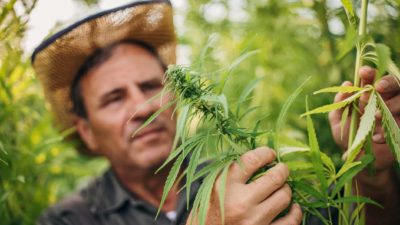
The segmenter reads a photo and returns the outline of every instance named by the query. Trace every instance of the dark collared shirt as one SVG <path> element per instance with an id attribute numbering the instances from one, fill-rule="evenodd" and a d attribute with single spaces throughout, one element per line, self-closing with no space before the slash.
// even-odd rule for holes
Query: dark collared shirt
<path id="1" fill-rule="evenodd" d="M 157 211 L 156 207 L 134 196 L 123 187 L 117 179 L 114 173 L 109 169 L 104 175 L 98 178 L 85 188 L 79 192 L 73 194 L 56 205 L 47 210 L 38 220 L 38 225 L 102 225 L 106 224 L 121 225 L 125 225 L 129 224 L 136 225 L 178 225 L 185 224 L 188 214 L 186 207 L 186 191 L 184 190 L 178 195 L 178 203 L 176 211 L 177 215 L 176 220 L 170 220 L 164 212 L 160 212 L 156 221 L 155 218 Z M 191 190 L 190 199 L 192 203 L 201 181 L 193 183 Z"/>
<path id="2" fill-rule="evenodd" d="M 164 212 L 161 212 L 155 221 L 157 211 L 156 207 L 134 196 L 123 187 L 117 179 L 114 173 L 109 169 L 104 175 L 93 181 L 90 185 L 79 192 L 75 193 L 49 209 L 42 215 L 38 221 L 38 225 L 112 225 L 180 225 L 185 224 L 189 212 L 186 208 L 186 192 L 184 189 L 179 195 L 178 200 L 176 220 L 170 220 Z M 190 203 L 192 203 L 201 181 L 197 181 L 192 184 L 190 198 Z M 307 218 L 306 225 L 319 225 L 323 223 L 316 217 L 311 216 Z M 334 224 L 337 224 L 337 211 L 333 211 Z M 321 214 L 327 219 L 327 214 L 326 210 L 320 210 Z"/>

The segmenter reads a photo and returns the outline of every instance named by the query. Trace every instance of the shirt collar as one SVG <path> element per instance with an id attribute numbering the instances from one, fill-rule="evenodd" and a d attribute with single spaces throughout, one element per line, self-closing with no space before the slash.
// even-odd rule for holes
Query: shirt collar
<path id="1" fill-rule="evenodd" d="M 133 206 L 137 206 L 141 205 L 148 209 L 149 204 L 137 198 L 122 186 L 122 185 L 118 180 L 114 172 L 109 168 L 102 176 L 94 180 L 88 187 L 82 191 L 82 196 L 87 200 L 91 212 L 99 214 L 110 213 L 116 210 L 129 203 Z M 186 189 L 185 187 L 179 194 L 179 198 L 178 203 L 176 210 L 179 215 L 183 213 L 187 210 Z M 189 205 L 192 205 L 196 194 L 199 187 L 202 179 L 199 179 L 192 184 L 189 196 Z M 204 166 L 200 166 L 201 169 Z"/>
<path id="2" fill-rule="evenodd" d="M 140 200 L 137 199 L 132 195 L 121 185 L 113 171 L 109 168 L 102 176 L 95 180 L 90 184 L 88 188 L 82 191 L 82 195 L 86 198 L 92 212 L 97 213 L 104 213 L 119 209 L 122 206 L 128 202 L 134 205 L 140 204 Z"/>

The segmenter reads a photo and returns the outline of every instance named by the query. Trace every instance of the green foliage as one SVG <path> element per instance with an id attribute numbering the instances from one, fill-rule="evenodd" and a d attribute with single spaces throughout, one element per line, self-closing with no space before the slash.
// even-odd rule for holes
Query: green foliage
<path id="1" fill-rule="evenodd" d="M 378 105 L 380 110 L 381 110 L 383 118 L 383 125 L 385 132 L 385 137 L 389 144 L 397 160 L 398 164 L 400 164 L 400 130 L 399 126 L 396 125 L 396 122 L 393 117 L 391 113 L 380 95 L 378 95 Z"/>
<path id="2" fill-rule="evenodd" d="M 192 210 L 192 223 L 195 218 L 202 225 L 206 223 L 206 217 L 212 192 L 216 178 L 221 174 L 222 184 L 219 190 L 218 197 L 221 207 L 221 214 L 224 214 L 224 203 L 226 174 L 230 165 L 236 162 L 240 164 L 239 157 L 247 151 L 261 145 L 264 136 L 269 133 L 259 127 L 260 123 L 256 123 L 253 127 L 244 127 L 239 119 L 241 115 L 233 114 L 226 98 L 221 98 L 224 94 L 215 90 L 219 85 L 220 80 L 214 81 L 210 77 L 195 71 L 188 67 L 176 66 L 170 66 L 166 73 L 164 92 L 172 92 L 176 97 L 174 108 L 180 113 L 177 123 L 177 134 L 182 143 L 173 150 L 170 156 L 166 161 L 163 166 L 175 160 L 167 178 L 159 210 L 161 209 L 165 199 L 172 187 L 176 183 L 180 170 L 187 177 L 184 187 L 189 189 L 193 181 L 201 178 L 203 181 L 196 196 Z M 277 160 L 288 163 L 291 171 L 290 183 L 294 193 L 294 201 L 299 203 L 307 212 L 319 217 L 322 217 L 316 208 L 328 208 L 332 207 L 342 210 L 342 205 L 350 202 L 359 203 L 368 203 L 373 201 L 369 199 L 352 196 L 337 197 L 336 188 L 330 196 L 330 186 L 334 184 L 339 187 L 339 190 L 361 170 L 371 162 L 373 157 L 369 155 L 365 156 L 359 163 L 346 162 L 337 174 L 332 160 L 320 151 L 316 133 L 310 114 L 307 114 L 307 126 L 309 141 L 309 148 L 292 147 L 281 154 L 279 148 Z M 280 132 L 290 107 L 303 88 L 305 81 L 286 101 L 278 118 L 275 132 Z M 194 131 L 188 132 L 189 126 L 188 122 L 195 118 L 199 118 L 200 123 Z M 209 139 L 216 139 L 216 144 L 212 150 L 213 154 L 208 154 L 209 149 L 204 149 Z M 256 173 L 248 182 L 253 181 L 264 174 L 271 165 L 269 165 Z M 375 112 L 376 106 L 376 98 L 371 107 L 367 105 L 367 110 Z M 208 160 L 208 165 L 199 171 L 195 171 L 204 161 Z M 190 153 L 189 164 L 185 169 L 182 163 Z M 241 96 L 248 91 L 254 82 L 250 82 L 243 91 Z M 274 134 L 275 144 L 279 139 L 279 134 Z M 331 224 L 330 219 L 321 219 L 326 224 Z M 154 114 L 155 116 L 167 108 L 163 108 Z M 154 118 L 150 117 L 144 124 L 150 121 Z M 371 87 L 358 91 L 371 90 Z M 208 129 L 200 129 L 203 125 Z M 368 110 L 374 105 L 375 109 Z M 225 71 L 219 71 L 222 75 Z"/>
<path id="3" fill-rule="evenodd" d="M 241 62 L 239 66 L 229 72 L 228 78 L 221 89 L 229 102 L 237 102 L 246 86 L 251 86 L 238 105 L 229 105 L 243 125 L 254 125 L 251 130 L 275 126 L 283 104 L 296 88 L 308 77 L 312 77 L 287 112 L 286 125 L 282 126 L 279 142 L 282 159 L 288 163 L 293 175 L 305 174 L 312 170 L 312 164 L 305 159 L 310 149 L 303 144 L 307 139 L 306 121 L 297 116 L 305 111 L 303 95 L 327 86 L 336 86 L 341 81 L 351 78 L 354 71 L 353 64 L 355 53 L 354 48 L 358 42 L 364 38 L 355 32 L 358 22 L 355 18 L 350 24 L 345 13 L 338 5 L 327 4 L 325 0 L 320 1 L 264 0 L 247 1 L 211 0 L 188 0 L 186 9 L 182 12 L 176 11 L 182 17 L 183 27 L 177 26 L 180 45 L 189 50 L 188 58 L 196 62 L 198 54 L 203 56 L 204 66 L 197 65 L 206 75 L 223 68 L 235 61 L 234 57 L 243 54 L 243 49 L 258 49 L 258 54 L 252 54 L 250 58 Z M 5 224 L 32 224 L 42 210 L 85 182 L 90 175 L 97 173 L 104 163 L 96 161 L 88 161 L 78 156 L 71 145 L 61 143 L 62 136 L 52 126 L 53 121 L 45 104 L 37 81 L 34 77 L 26 58 L 22 56 L 21 40 L 25 34 L 27 20 L 37 1 L 23 0 L 0 1 L 0 118 L 1 122 L 0 133 L 0 221 Z M 393 61 L 398 61 L 400 57 L 400 32 L 399 5 L 398 1 L 372 1 L 375 12 L 369 19 L 370 40 L 375 40 L 377 44 L 384 43 L 391 49 L 387 70 L 400 80 L 400 73 Z M 313 116 L 315 129 L 318 133 L 318 139 L 321 150 L 331 157 L 335 167 L 340 168 L 340 156 L 341 152 L 332 140 L 326 117 Z M 230 161 L 236 159 L 237 155 L 227 152 L 225 157 L 217 158 L 219 164 L 203 168 L 195 174 L 193 167 L 200 162 L 193 161 L 188 177 L 193 181 L 212 171 L 227 165 L 225 160 Z M 328 183 L 337 182 L 335 171 L 325 154 L 321 154 L 325 170 L 328 175 Z M 396 132 L 392 137 L 385 137 L 394 147 L 399 146 L 398 129 L 388 119 L 385 128 Z M 199 155 L 214 155 L 213 148 L 218 141 L 211 135 L 204 147 L 204 153 L 193 151 Z M 307 196 L 318 196 L 318 191 L 311 185 L 298 184 L 293 180 L 293 184 L 305 192 Z M 187 111 L 187 115 L 181 119 L 181 125 L 189 128 L 181 136 L 191 133 L 189 127 L 196 126 L 197 119 L 187 119 L 191 111 Z M 327 94 L 311 99 L 314 106 L 326 105 L 332 101 L 332 96 Z M 260 142 L 272 146 L 274 137 L 266 133 Z M 217 7 L 224 10 L 216 20 L 208 12 Z M 23 2 L 23 13 L 16 13 L 13 6 Z M 213 42 L 207 49 L 203 48 L 210 36 L 214 36 Z M 294 154 L 290 152 L 301 153 L 305 155 L 293 163 Z M 205 130 L 214 124 L 205 122 L 198 130 Z M 347 170 L 344 165 L 337 174 L 343 175 Z M 385 112 L 378 96 L 378 108 Z M 350 113 L 351 103 L 343 111 Z M 334 27 L 344 27 L 346 32 L 339 30 Z M 365 60 L 369 60 L 371 55 L 365 55 Z M 297 192 L 302 199 L 304 192 Z M 268 118 L 257 122 L 267 114 Z M 198 161 L 203 161 L 203 157 L 197 157 Z M 356 166 L 348 164 L 346 168 Z M 314 211 L 306 207 L 307 212 Z M 381 56 L 380 50 L 375 53 Z M 173 151 L 176 156 L 180 152 Z M 250 85 L 252 79 L 255 83 Z"/>
<path id="4" fill-rule="evenodd" d="M 35 224 L 36 219 L 43 210 L 79 186 L 87 182 L 90 177 L 104 168 L 104 163 L 97 160 L 89 162 L 77 154 L 72 143 L 63 143 L 62 141 L 69 131 L 61 133 L 54 128 L 52 116 L 45 104 L 40 85 L 35 78 L 27 58 L 23 52 L 21 41 L 25 34 L 26 26 L 30 13 L 36 4 L 36 0 L 12 1 L 0 1 L 0 134 L 0 218 L 1 224 Z"/>
<path id="5" fill-rule="evenodd" d="M 373 86 L 367 85 L 364 90 L 360 91 L 348 98 L 339 102 L 323 106 L 308 112 L 302 115 L 326 112 L 336 110 L 344 107 L 351 103 L 353 107 L 351 114 L 348 143 L 348 148 L 343 157 L 346 161 L 343 167 L 345 171 L 334 188 L 332 193 L 337 194 L 344 186 L 344 193 L 342 198 L 348 199 L 352 192 L 352 177 L 374 161 L 371 146 L 372 140 L 372 133 L 375 127 L 375 116 L 378 111 L 378 106 L 385 111 L 385 115 L 382 119 L 385 129 L 385 136 L 391 148 L 398 163 L 400 163 L 399 144 L 399 140 L 393 140 L 399 133 L 399 128 L 392 114 L 386 106 L 380 94 L 374 90 Z M 390 58 L 390 48 L 382 44 L 375 44 L 372 37 L 367 34 L 367 18 L 368 0 L 361 0 L 361 13 L 359 18 L 358 31 L 358 37 L 355 45 L 357 52 L 355 60 L 354 81 L 355 88 L 360 87 L 360 78 L 358 74 L 362 64 L 366 61 L 374 63 L 377 67 L 379 76 L 383 75 L 389 67 L 398 81 L 398 69 Z M 365 224 L 365 220 L 359 217 L 358 213 L 361 213 L 363 205 L 359 203 L 355 210 L 350 214 L 351 203 L 344 203 L 340 208 L 339 224 L 348 224 L 354 222 L 358 224 Z M 354 22 L 354 15 L 352 3 L 348 1 L 342 1 L 347 13 L 347 17 L 349 21 L 350 32 L 352 35 L 356 26 Z M 358 123 L 359 117 L 357 107 L 358 103 L 359 93 L 365 94 L 369 93 L 369 100 L 364 113 L 361 117 Z M 366 148 L 365 155 L 360 162 L 355 162 L 356 158 L 360 155 L 361 149 L 366 143 Z M 347 118 L 349 107 L 346 107 L 342 115 Z M 341 124 L 343 133 L 343 127 L 346 120 L 342 118 Z M 338 89 L 336 87 L 322 89 L 327 90 Z M 369 166 L 370 171 L 373 166 Z"/>

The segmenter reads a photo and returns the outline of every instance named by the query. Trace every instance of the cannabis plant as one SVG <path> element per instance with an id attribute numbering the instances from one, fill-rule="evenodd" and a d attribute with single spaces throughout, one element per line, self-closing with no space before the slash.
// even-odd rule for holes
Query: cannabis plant
<path id="1" fill-rule="evenodd" d="M 200 66 L 170 66 L 166 72 L 164 92 L 173 92 L 176 98 L 164 106 L 146 121 L 136 132 L 147 125 L 168 107 L 174 107 L 178 114 L 176 134 L 172 152 L 161 168 L 170 163 L 173 164 L 166 182 L 160 206 L 160 210 L 173 184 L 179 180 L 179 173 L 184 166 L 185 183 L 183 187 L 190 193 L 191 184 L 198 179 L 202 180 L 192 207 L 193 218 L 197 218 L 200 225 L 205 223 L 213 186 L 218 175 L 221 182 L 221 187 L 218 194 L 222 219 L 224 218 L 224 199 L 225 183 L 229 166 L 236 161 L 240 164 L 240 156 L 246 152 L 259 146 L 266 145 L 275 149 L 277 154 L 277 161 L 286 163 L 290 170 L 289 184 L 293 191 L 293 201 L 301 205 L 305 213 L 304 222 L 310 214 L 317 217 L 326 225 L 332 224 L 331 209 L 338 210 L 341 224 L 362 224 L 361 211 L 365 204 L 378 204 L 367 198 L 352 194 L 348 187 L 354 177 L 374 161 L 373 154 L 366 154 L 359 159 L 357 157 L 362 147 L 370 141 L 375 122 L 375 114 L 378 109 L 382 111 L 387 140 L 399 161 L 399 129 L 386 105 L 373 86 L 359 87 L 358 71 L 363 59 L 377 63 L 380 74 L 387 70 L 400 77 L 398 71 L 389 56 L 387 47 L 381 44 L 375 44 L 365 34 L 365 23 L 367 2 L 363 0 L 361 20 L 358 22 L 351 3 L 343 0 L 352 28 L 359 23 L 360 31 L 358 37 L 347 41 L 357 46 L 357 54 L 355 74 L 355 85 L 351 87 L 331 87 L 320 90 L 315 93 L 341 92 L 354 94 L 341 102 L 320 107 L 313 110 L 308 110 L 308 101 L 306 101 L 307 110 L 305 114 L 308 134 L 308 144 L 282 145 L 281 133 L 289 109 L 306 84 L 307 80 L 295 90 L 282 107 L 280 115 L 274 128 L 262 127 L 261 122 L 269 118 L 261 118 L 249 126 L 243 122 L 245 118 L 256 111 L 263 111 L 262 106 L 251 107 L 244 110 L 241 105 L 251 98 L 251 93 L 262 78 L 250 82 L 242 91 L 239 98 L 230 102 L 223 91 L 227 79 L 234 68 L 245 59 L 255 54 L 256 50 L 242 55 L 227 68 L 211 72 L 204 71 L 200 60 Z M 352 114 L 349 148 L 343 156 L 345 162 L 338 170 L 329 156 L 320 151 L 315 128 L 311 118 L 312 114 L 327 112 L 344 107 L 342 125 L 346 122 L 347 115 Z M 366 93 L 370 94 L 369 102 L 357 127 L 359 112 L 356 106 L 358 97 Z M 270 167 L 266 167 L 254 174 L 248 182 L 252 182 L 264 173 Z M 326 209 L 328 214 L 326 219 L 321 213 L 321 209 Z M 352 49 L 346 48 L 340 55 L 344 55 Z M 348 209 L 351 203 L 355 206 L 351 213 Z M 213 151 L 209 151 L 208 145 L 212 146 Z M 346 191 L 342 193 L 344 186 Z"/>
<path id="2" fill-rule="evenodd" d="M 261 145 L 269 145 L 277 150 L 277 160 L 287 163 L 291 171 L 289 182 L 294 192 L 294 201 L 300 204 L 307 214 L 318 216 L 325 224 L 331 224 L 330 220 L 322 216 L 318 209 L 334 207 L 340 210 L 343 204 L 350 202 L 359 204 L 360 209 L 365 203 L 377 204 L 369 199 L 357 196 L 340 196 L 340 189 L 372 161 L 372 156 L 366 156 L 359 162 L 348 165 L 337 171 L 331 159 L 319 150 L 316 134 L 311 118 L 307 115 L 307 121 L 309 136 L 309 146 L 280 146 L 279 141 L 279 132 L 284 123 L 288 109 L 305 84 L 305 82 L 295 91 L 282 108 L 275 131 L 260 128 L 262 118 L 251 127 L 244 127 L 242 121 L 247 115 L 261 108 L 256 106 L 241 112 L 241 103 L 247 99 L 256 85 L 257 80 L 250 83 L 243 91 L 236 103 L 236 107 L 233 111 L 226 96 L 218 90 L 223 89 L 223 82 L 214 82 L 206 75 L 199 73 L 188 67 L 176 66 L 170 66 L 166 74 L 165 90 L 174 92 L 176 99 L 163 107 L 150 118 L 142 127 L 146 126 L 163 110 L 174 105 L 179 112 L 177 123 L 177 129 L 173 150 L 161 169 L 169 163 L 174 162 L 166 182 L 161 202 L 160 209 L 173 185 L 177 180 L 185 159 L 190 159 L 184 171 L 186 178 L 185 187 L 190 194 L 191 184 L 198 179 L 203 179 L 194 202 L 192 212 L 198 213 L 191 218 L 199 218 L 199 224 L 204 224 L 215 179 L 220 176 L 222 186 L 219 190 L 219 197 L 220 205 L 223 206 L 226 175 L 231 164 L 240 161 L 240 156 L 249 150 Z M 248 182 L 256 179 L 268 169 L 268 166 L 253 176 Z M 211 142 L 214 147 L 214 153 L 207 152 L 206 145 Z M 202 168 L 198 169 L 205 160 L 209 161 Z M 240 61 L 252 54 L 247 54 L 239 58 Z M 194 129 L 192 125 L 195 120 L 199 121 Z M 358 220 L 358 216 L 353 216 L 352 221 Z M 335 185 L 333 190 L 330 190 L 331 185 Z M 224 211 L 223 207 L 220 208 L 222 215 Z M 203 125 L 208 129 L 202 129 Z"/>
<path id="3" fill-rule="evenodd" d="M 386 45 L 374 42 L 371 36 L 367 35 L 367 18 L 368 0 L 361 0 L 361 14 L 358 19 L 351 1 L 342 0 L 349 23 L 349 32 L 354 33 L 353 38 L 347 40 L 347 46 L 355 46 L 357 51 L 355 64 L 354 77 L 354 86 L 346 87 L 331 87 L 320 90 L 314 93 L 338 92 L 345 93 L 351 93 L 352 95 L 342 101 L 320 107 L 303 114 L 308 116 L 312 114 L 323 113 L 339 109 L 343 109 L 341 125 L 343 130 L 344 125 L 349 117 L 351 111 L 348 148 L 343 157 L 345 161 L 342 168 L 351 166 L 360 162 L 355 158 L 360 154 L 361 148 L 365 148 L 366 155 L 364 158 L 368 157 L 372 158 L 372 137 L 376 122 L 376 115 L 379 110 L 382 114 L 382 125 L 385 132 L 385 138 L 393 153 L 397 162 L 400 163 L 400 130 L 390 111 L 386 105 L 381 95 L 375 89 L 371 84 L 360 88 L 360 80 L 358 72 L 362 64 L 369 62 L 374 64 L 378 69 L 378 75 L 381 76 L 387 71 L 393 75 L 400 86 L 400 72 L 390 57 L 390 50 Z M 364 94 L 369 94 L 369 99 L 363 114 L 360 119 L 360 111 L 357 106 L 359 98 Z M 340 224 L 345 224 L 350 212 L 350 204 L 344 204 L 339 219 Z M 344 197 L 350 196 L 353 189 L 351 181 L 345 185 L 344 192 Z M 342 49 L 342 51 L 338 56 L 343 56 L 352 48 Z M 358 34 L 356 34 L 356 30 L 358 25 Z"/>

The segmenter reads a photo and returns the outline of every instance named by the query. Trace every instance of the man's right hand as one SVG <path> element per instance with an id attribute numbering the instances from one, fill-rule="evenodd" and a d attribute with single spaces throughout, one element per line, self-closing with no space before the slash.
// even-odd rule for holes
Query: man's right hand
<path id="1" fill-rule="evenodd" d="M 270 169 L 262 176 L 250 183 L 246 183 L 257 170 L 271 163 L 275 158 L 275 153 L 270 149 L 262 147 L 245 153 L 241 158 L 242 164 L 234 163 L 230 168 L 227 176 L 226 183 L 224 212 L 225 216 L 225 225 L 255 225 L 259 224 L 268 225 L 293 225 L 300 224 L 302 220 L 302 213 L 299 205 L 295 204 L 292 205 L 289 212 L 284 216 L 274 220 L 280 213 L 290 205 L 292 194 L 291 190 L 286 182 L 289 175 L 288 169 L 286 165 L 279 163 Z M 221 180 L 217 179 L 212 196 L 206 222 L 207 225 L 221 225 L 221 217 L 218 196 L 218 191 Z"/>

